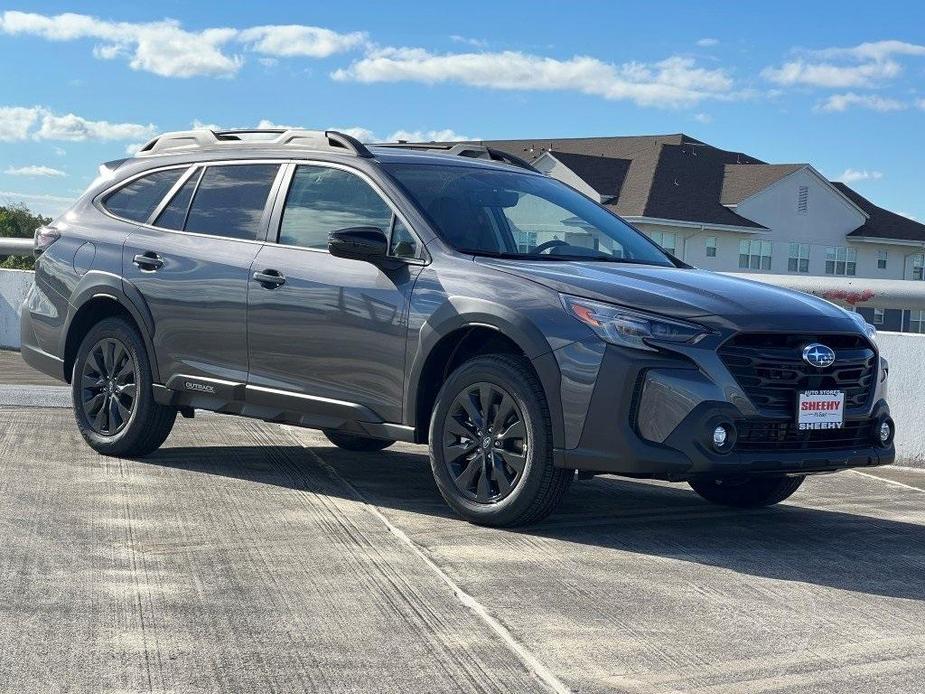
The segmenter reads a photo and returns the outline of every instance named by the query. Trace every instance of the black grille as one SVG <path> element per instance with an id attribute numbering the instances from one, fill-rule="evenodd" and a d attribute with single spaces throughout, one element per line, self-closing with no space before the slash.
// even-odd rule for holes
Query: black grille
<path id="1" fill-rule="evenodd" d="M 735 449 L 745 451 L 763 451 L 770 450 L 781 451 L 804 450 L 839 450 L 872 446 L 875 423 L 870 420 L 854 421 L 846 421 L 843 427 L 838 429 L 800 430 L 797 424 L 790 422 L 745 421 L 736 422 L 737 436 Z"/>
<path id="2" fill-rule="evenodd" d="M 732 338 L 720 347 L 719 356 L 753 403 L 764 415 L 794 417 L 798 392 L 804 390 L 835 389 L 845 391 L 845 412 L 861 411 L 867 404 L 875 382 L 877 361 L 876 353 L 863 337 L 852 335 L 803 335 L 743 334 Z M 802 349 L 813 341 L 832 347 L 836 355 L 835 362 L 829 368 L 815 368 L 802 360 Z"/>

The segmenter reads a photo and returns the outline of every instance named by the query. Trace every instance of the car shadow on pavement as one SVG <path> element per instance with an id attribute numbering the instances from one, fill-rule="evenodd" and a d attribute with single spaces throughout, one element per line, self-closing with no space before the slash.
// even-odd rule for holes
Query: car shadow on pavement
<path id="1" fill-rule="evenodd" d="M 863 515 L 864 500 L 856 496 L 813 498 L 815 506 L 849 503 L 854 512 L 800 506 L 800 499 L 770 508 L 744 511 L 714 506 L 704 501 L 686 486 L 639 482 L 610 476 L 575 483 L 559 510 L 544 522 L 525 528 L 505 531 L 464 525 L 466 534 L 479 533 L 490 543 L 490 534 L 513 532 L 630 553 L 671 558 L 779 580 L 788 580 L 881 596 L 925 600 L 925 525 Z M 399 527 L 433 529 L 435 523 L 461 523 L 444 503 L 435 486 L 424 447 L 374 453 L 353 453 L 330 447 L 273 446 L 166 447 L 139 462 L 308 491 L 337 494 L 356 500 L 356 491 L 379 508 Z M 319 467 L 333 470 L 336 483 L 317 489 Z M 871 498 L 871 508 L 882 501 L 882 494 Z"/>

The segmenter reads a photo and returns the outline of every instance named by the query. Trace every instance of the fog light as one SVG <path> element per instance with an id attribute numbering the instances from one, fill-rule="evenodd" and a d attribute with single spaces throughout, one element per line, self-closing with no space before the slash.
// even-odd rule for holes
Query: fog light
<path id="1" fill-rule="evenodd" d="M 878 433 L 881 444 L 886 445 L 889 441 L 892 435 L 892 427 L 889 421 L 885 419 L 880 425 Z"/>
<path id="2" fill-rule="evenodd" d="M 727 428 L 721 425 L 715 428 L 713 432 L 713 444 L 715 448 L 722 449 L 726 443 L 728 435 Z"/>

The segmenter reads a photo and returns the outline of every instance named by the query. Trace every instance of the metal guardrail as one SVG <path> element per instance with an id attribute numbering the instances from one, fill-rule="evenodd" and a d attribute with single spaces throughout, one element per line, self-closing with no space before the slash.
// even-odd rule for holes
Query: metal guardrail
<path id="1" fill-rule="evenodd" d="M 925 310 L 925 281 L 874 279 L 854 277 L 819 276 L 737 273 L 722 273 L 736 277 L 761 282 L 818 296 L 838 304 L 869 308 Z"/>
<path id="2" fill-rule="evenodd" d="M 32 238 L 10 238 L 2 237 L 0 240 L 0 257 L 7 256 L 33 256 L 34 242 Z"/>
<path id="3" fill-rule="evenodd" d="M 925 309 L 925 281 L 873 279 L 854 277 L 816 276 L 745 273 L 722 273 L 728 275 L 812 294 L 842 305 L 889 309 Z M 0 238 L 0 256 L 32 256 L 34 243 L 32 238 Z"/>

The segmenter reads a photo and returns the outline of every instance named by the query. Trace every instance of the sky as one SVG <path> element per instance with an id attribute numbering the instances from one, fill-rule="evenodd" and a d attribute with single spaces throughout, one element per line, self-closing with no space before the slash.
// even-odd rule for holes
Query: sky
<path id="1" fill-rule="evenodd" d="M 925 136 L 925 3 L 915 2 L 643 2 L 438 2 L 382 1 L 223 2 L 163 0 L 159 3 L 63 2 L 0 4 L 0 204 L 21 202 L 43 214 L 57 215 L 88 186 L 101 162 L 125 157 L 158 132 L 205 125 L 227 128 L 275 125 L 344 130 L 369 142 L 393 139 L 546 138 L 684 133 L 720 148 L 741 151 L 772 163 L 809 163 L 829 178 L 842 180 L 879 205 L 925 222 Z"/>

